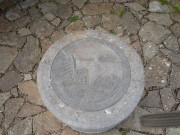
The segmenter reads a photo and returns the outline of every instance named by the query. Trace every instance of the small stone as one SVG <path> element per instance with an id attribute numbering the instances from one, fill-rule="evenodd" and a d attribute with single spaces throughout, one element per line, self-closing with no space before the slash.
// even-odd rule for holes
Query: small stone
<path id="1" fill-rule="evenodd" d="M 60 18 L 57 18 L 55 19 L 51 22 L 54 26 L 58 26 L 59 25 L 61 21 Z"/>
<path id="2" fill-rule="evenodd" d="M 103 13 L 102 18 L 103 27 L 108 30 L 114 30 L 115 32 L 115 30 L 118 26 L 119 21 L 120 19 L 118 15 L 114 14 L 104 14 Z"/>
<path id="3" fill-rule="evenodd" d="M 180 13 L 177 13 L 175 12 L 170 14 L 171 19 L 176 21 L 180 23 Z"/>
<path id="4" fill-rule="evenodd" d="M 174 90 L 180 88 L 180 82 L 179 84 L 180 80 L 180 67 L 178 66 L 173 65 L 172 68 L 172 70 L 170 76 L 170 88 Z"/>
<path id="5" fill-rule="evenodd" d="M 130 131 L 126 134 L 129 135 L 147 135 L 145 134 L 139 133 L 139 132 Z"/>
<path id="6" fill-rule="evenodd" d="M 53 32 L 53 33 L 51 37 L 51 41 L 54 42 L 62 38 L 65 34 L 62 32 L 57 31 Z M 43 50 L 42 51 L 43 53 Z"/>
<path id="7" fill-rule="evenodd" d="M 24 117 L 28 117 L 33 115 L 33 116 L 45 110 L 41 107 L 37 106 L 27 103 L 26 102 L 20 110 L 18 114 L 18 116 L 23 118 Z"/>
<path id="8" fill-rule="evenodd" d="M 27 82 L 23 82 L 18 85 L 20 92 L 26 94 L 27 95 L 30 102 L 40 105 L 43 105 L 43 102 L 40 95 L 36 84 L 32 81 L 25 81 Z"/>
<path id="9" fill-rule="evenodd" d="M 125 6 L 127 6 L 129 8 L 139 12 L 139 11 L 143 11 L 147 9 L 143 7 L 143 6 L 136 2 L 133 3 L 126 3 Z"/>
<path id="10" fill-rule="evenodd" d="M 56 10 L 55 14 L 57 14 L 55 15 L 61 18 L 61 19 L 65 19 L 69 18 L 72 14 L 72 8 L 71 7 L 73 6 L 69 5 L 59 5 Z"/>
<path id="11" fill-rule="evenodd" d="M 132 34 L 134 35 L 130 35 L 130 41 L 133 42 L 139 39 L 139 38 L 137 34 Z"/>
<path id="12" fill-rule="evenodd" d="M 179 135 L 180 133 L 180 128 L 167 128 L 166 131 L 166 135 Z"/>
<path id="13" fill-rule="evenodd" d="M 1 79 L 0 77 L 0 89 L 3 91 L 7 91 L 14 87 L 16 85 L 21 81 L 23 80 L 21 79 L 23 79 L 21 75 L 14 71 L 9 71 L 11 72 L 7 72 Z"/>
<path id="14" fill-rule="evenodd" d="M 6 12 L 5 16 L 9 21 L 13 21 L 25 15 L 27 13 L 25 11 L 23 12 L 20 10 L 16 8 L 13 8 L 11 9 L 7 12 Z"/>
<path id="15" fill-rule="evenodd" d="M 169 26 L 173 23 L 172 20 L 171 20 L 169 15 L 167 14 L 152 13 L 151 13 L 148 15 L 147 16 L 148 19 L 157 23 L 160 24 L 167 26 Z"/>
<path id="16" fill-rule="evenodd" d="M 81 12 L 79 11 L 74 11 L 73 16 L 78 16 L 78 18 L 81 18 L 83 16 Z"/>
<path id="17" fill-rule="evenodd" d="M 56 9 L 57 9 L 57 5 L 54 3 L 48 2 L 44 2 L 46 3 L 39 4 L 38 6 L 41 11 L 43 14 L 50 13 L 55 13 Z"/>
<path id="18" fill-rule="evenodd" d="M 12 23 L 2 17 L 0 17 L 0 21 L 1 19 L 0 24 L 0 32 L 8 32 L 12 31 L 14 26 L 13 25 Z"/>
<path id="19" fill-rule="evenodd" d="M 32 75 L 33 79 L 36 80 L 37 78 L 37 73 L 38 69 L 35 69 L 35 70 Z"/>
<path id="20" fill-rule="evenodd" d="M 99 24 L 101 22 L 101 18 L 98 16 L 86 16 L 82 18 L 83 21 L 88 28 L 90 28 L 94 26 Z"/>
<path id="21" fill-rule="evenodd" d="M 164 110 L 167 112 L 170 112 L 172 108 L 175 104 L 176 102 L 173 95 L 172 90 L 169 88 L 165 88 L 160 90 L 161 98 Z"/>
<path id="22" fill-rule="evenodd" d="M 147 96 L 145 98 L 140 104 L 140 106 L 145 107 L 158 107 L 156 108 L 161 107 L 161 102 L 159 92 L 158 90 L 153 90 L 155 91 L 149 91 Z"/>
<path id="23" fill-rule="evenodd" d="M 131 44 L 131 43 L 130 39 L 128 35 L 126 35 L 122 37 L 122 39 L 125 43 L 130 44 Z"/>
<path id="24" fill-rule="evenodd" d="M 102 2 L 104 0 L 90 0 L 90 3 L 95 3 Z"/>
<path id="25" fill-rule="evenodd" d="M 164 87 L 167 85 L 168 72 L 169 72 L 171 66 L 171 62 L 166 59 L 167 58 L 157 56 L 153 58 L 150 62 L 145 68 L 145 85 L 146 89 L 150 88 L 151 87 L 163 88 Z"/>
<path id="26" fill-rule="evenodd" d="M 165 49 L 163 50 L 161 48 L 161 51 L 164 55 L 164 52 L 166 56 L 167 54 L 167 56 L 172 62 L 178 66 L 180 66 L 180 54 L 173 52 L 170 51 Z M 165 53 L 164 51 L 165 50 Z"/>
<path id="27" fill-rule="evenodd" d="M 62 135 L 79 135 L 79 133 L 78 132 L 74 130 L 69 127 L 65 127 L 65 130 L 64 128 L 61 134 Z"/>
<path id="28" fill-rule="evenodd" d="M 166 39 L 171 32 L 167 29 L 161 25 L 157 24 L 153 22 L 147 22 L 141 29 L 139 33 L 140 37 L 144 40 L 142 41 L 151 41 L 157 44 L 159 44 L 165 39 Z"/>
<path id="29" fill-rule="evenodd" d="M 42 50 L 42 54 L 44 54 L 53 43 L 52 43 L 50 39 L 46 38 L 42 40 L 41 40 L 40 44 L 41 43 Z"/>
<path id="30" fill-rule="evenodd" d="M 136 0 L 136 2 L 144 6 L 148 3 L 148 0 Z"/>
<path id="31" fill-rule="evenodd" d="M 16 24 L 19 28 L 23 28 L 24 27 L 32 21 L 30 20 L 29 16 L 25 16 L 21 18 L 16 20 L 15 24 L 16 22 Z"/>
<path id="32" fill-rule="evenodd" d="M 84 6 L 83 10 L 83 14 L 93 15 L 105 13 L 110 13 L 111 9 L 111 5 L 113 4 L 107 3 L 97 3 L 93 4 L 88 4 Z"/>
<path id="33" fill-rule="evenodd" d="M 133 14 L 129 12 L 126 12 L 120 20 L 119 25 L 120 25 L 126 29 L 128 33 L 136 34 L 139 30 L 140 29 L 140 25 L 138 21 L 134 18 Z"/>
<path id="34" fill-rule="evenodd" d="M 4 126 L 6 130 L 13 121 L 16 115 L 23 104 L 24 101 L 23 98 L 12 98 L 8 100 L 5 105 L 5 109 L 4 113 L 5 115 Z"/>
<path id="35" fill-rule="evenodd" d="M 49 112 L 45 112 L 43 113 L 42 113 L 38 115 L 36 115 L 33 119 L 33 132 L 37 135 L 44 135 L 46 133 L 54 131 L 57 131 L 61 129 L 63 125 L 62 122 L 61 122 L 56 118 Z M 60 134 L 63 135 L 63 134 L 64 133 Z M 74 133 L 73 135 L 75 135 Z"/>
<path id="36" fill-rule="evenodd" d="M 79 8 L 82 8 L 86 2 L 88 0 L 72 0 L 72 3 Z"/>
<path id="37" fill-rule="evenodd" d="M 77 31 L 81 31 L 84 30 L 84 26 L 82 21 L 78 20 L 75 22 L 73 22 L 68 25 L 65 29 L 65 32 L 69 34 L 70 33 Z"/>
<path id="38" fill-rule="evenodd" d="M 148 108 L 148 110 L 151 114 L 155 114 L 164 113 L 164 110 L 163 110 L 159 108 Z"/>
<path id="39" fill-rule="evenodd" d="M 114 128 L 115 129 L 112 129 L 103 133 L 99 134 L 100 135 L 123 135 L 119 130 Z"/>
<path id="40" fill-rule="evenodd" d="M 21 8 L 25 9 L 38 3 L 40 1 L 38 0 L 26 0 L 20 3 L 21 7 Z"/>
<path id="41" fill-rule="evenodd" d="M 27 38 L 27 42 L 20 53 L 17 56 L 14 61 L 14 64 L 19 71 L 22 72 L 26 73 L 32 70 L 37 62 L 40 60 L 41 51 L 39 47 L 39 43 L 38 39 L 32 36 L 28 36 Z"/>
<path id="42" fill-rule="evenodd" d="M 26 37 L 20 37 L 19 39 L 18 37 L 17 44 L 17 48 L 22 48 L 25 44 L 27 40 Z"/>
<path id="43" fill-rule="evenodd" d="M 31 74 L 24 74 L 24 81 L 27 81 L 32 79 L 32 78 Z"/>
<path id="44" fill-rule="evenodd" d="M 102 27 L 100 26 L 96 26 L 95 30 L 101 31 L 101 32 L 105 33 L 109 33 L 109 31 L 108 31 Z"/>
<path id="45" fill-rule="evenodd" d="M 17 54 L 18 54 L 17 49 L 13 48 L 6 47 L 2 46 L 0 46 L 0 59 L 1 57 L 0 64 L 0 71 L 1 73 L 5 73 L 6 71 L 12 63 Z"/>
<path id="46" fill-rule="evenodd" d="M 11 96 L 9 92 L 5 92 L 7 93 L 0 93 L 0 108 Z"/>
<path id="47" fill-rule="evenodd" d="M 48 36 L 52 34 L 54 28 L 55 27 L 50 24 L 50 23 L 43 19 L 38 19 L 36 20 L 35 20 L 31 26 L 31 28 L 30 28 L 32 32 L 36 34 L 40 39 L 44 39 L 43 38 Z"/>
<path id="48" fill-rule="evenodd" d="M 148 61 L 152 59 L 159 51 L 159 49 L 157 45 L 152 42 L 148 42 L 144 45 L 143 46 L 143 53 L 145 61 Z"/>
<path id="49" fill-rule="evenodd" d="M 52 13 L 47 13 L 44 17 L 49 21 L 53 20 L 55 17 Z"/>
<path id="50" fill-rule="evenodd" d="M 132 12 L 133 14 L 138 20 L 142 21 L 143 15 L 142 14 L 137 12 L 133 10 L 130 10 L 131 14 Z"/>
<path id="51" fill-rule="evenodd" d="M 41 17 L 41 15 L 38 9 L 34 6 L 35 7 L 30 8 L 29 10 L 29 14 L 30 14 L 32 18 L 36 19 Z"/>
<path id="52" fill-rule="evenodd" d="M 141 125 L 140 118 L 141 117 L 144 115 L 146 115 L 150 114 L 149 112 L 139 107 L 137 107 L 131 116 L 127 119 L 122 122 L 120 126 L 122 128 L 129 129 L 142 132 L 146 132 L 156 134 L 162 134 L 162 129 L 160 128 L 152 128 L 144 127 Z"/>
<path id="53" fill-rule="evenodd" d="M 15 32 L 10 32 L 8 33 L 0 33 L 0 42 L 2 45 L 6 45 L 13 46 L 13 47 L 18 45 L 17 44 L 18 37 Z"/>
<path id="54" fill-rule="evenodd" d="M 141 44 L 139 40 L 136 41 L 130 45 L 137 51 L 137 53 L 140 55 L 142 55 L 142 49 Z"/>
<path id="55" fill-rule="evenodd" d="M 32 132 L 32 118 L 27 118 L 23 120 L 9 129 L 8 130 L 8 135 L 30 135 Z"/>
<path id="56" fill-rule="evenodd" d="M 62 29 L 70 24 L 70 21 L 68 20 L 64 20 L 60 25 L 58 29 L 60 31 L 62 31 Z"/>
<path id="57" fill-rule="evenodd" d="M 13 88 L 11 91 L 11 93 L 14 97 L 18 97 L 18 93 L 17 88 Z"/>
<path id="58" fill-rule="evenodd" d="M 170 10 L 166 4 L 164 5 L 163 6 L 160 2 L 156 1 L 152 1 L 149 3 L 149 7 L 148 11 L 153 12 L 164 12 L 169 13 L 170 11 Z"/>
<path id="59" fill-rule="evenodd" d="M 121 13 L 124 9 L 125 11 L 125 7 L 121 4 L 117 3 L 115 3 L 113 7 L 114 12 L 117 13 Z"/>
<path id="60" fill-rule="evenodd" d="M 172 34 L 164 41 L 164 43 L 166 48 L 168 48 L 170 50 L 174 51 L 178 51 L 179 50 L 179 46 L 177 37 Z"/>
<path id="61" fill-rule="evenodd" d="M 176 35 L 174 36 L 180 37 L 180 23 L 177 23 L 175 24 L 170 27 L 171 31 Z"/>
<path id="62" fill-rule="evenodd" d="M 31 31 L 27 28 L 22 28 L 18 30 L 18 32 L 20 35 L 21 36 L 26 36 L 31 34 Z"/>
<path id="63" fill-rule="evenodd" d="M 57 2 L 61 4 L 66 4 L 70 2 L 70 0 L 54 0 Z"/>

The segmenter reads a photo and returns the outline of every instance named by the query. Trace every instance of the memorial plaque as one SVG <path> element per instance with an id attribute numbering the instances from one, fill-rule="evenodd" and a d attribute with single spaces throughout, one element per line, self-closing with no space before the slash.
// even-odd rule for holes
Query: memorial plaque
<path id="1" fill-rule="evenodd" d="M 57 42 L 46 52 L 41 61 L 38 72 L 38 80 L 37 78 L 40 93 L 45 104 L 50 111 L 59 119 L 76 130 L 88 133 L 97 133 L 105 131 L 115 126 L 129 115 L 133 111 L 141 97 L 144 86 L 144 72 L 140 57 L 138 55 L 134 50 L 117 37 L 97 31 L 86 31 L 82 32 L 78 32 L 65 37 Z"/>

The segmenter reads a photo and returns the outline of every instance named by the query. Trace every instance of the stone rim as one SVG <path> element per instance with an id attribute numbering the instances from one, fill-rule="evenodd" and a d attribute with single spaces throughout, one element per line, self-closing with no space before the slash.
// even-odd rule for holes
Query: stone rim
<path id="1" fill-rule="evenodd" d="M 118 37 L 108 34 L 103 33 L 99 31 L 89 30 L 86 31 L 73 33 L 59 40 L 50 47 L 43 57 L 41 61 L 38 69 L 37 80 L 38 86 L 42 99 L 49 110 L 59 119 L 74 129 L 80 131 L 87 133 L 98 133 L 103 132 L 115 126 L 129 116 L 133 111 L 137 105 L 140 100 L 143 93 L 144 87 L 144 69 L 141 60 L 140 56 L 136 52 L 136 51 L 125 43 Z M 51 65 L 54 58 L 61 48 L 70 43 L 77 40 L 87 38 L 96 38 L 100 39 L 105 40 L 115 45 L 120 48 L 128 59 L 130 64 L 131 72 L 131 81 L 128 89 L 125 94 L 120 101 L 115 104 L 107 109 L 93 112 L 85 112 L 77 110 L 71 107 L 60 101 L 56 94 L 53 92 L 51 84 L 50 75 Z"/>

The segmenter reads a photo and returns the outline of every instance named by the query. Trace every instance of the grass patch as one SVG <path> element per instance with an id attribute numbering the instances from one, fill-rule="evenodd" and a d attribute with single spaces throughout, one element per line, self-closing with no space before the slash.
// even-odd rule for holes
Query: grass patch
<path id="1" fill-rule="evenodd" d="M 171 5 L 171 2 L 170 2 L 166 0 L 159 0 L 157 1 L 161 2 L 162 5 Z"/>
<path id="2" fill-rule="evenodd" d="M 100 17 L 98 18 L 102 18 L 102 13 L 97 15 Z"/>
<path id="3" fill-rule="evenodd" d="M 129 132 L 129 130 L 127 130 L 119 129 L 119 130 L 122 134 L 123 135 L 127 135 Z"/>
<path id="4" fill-rule="evenodd" d="M 108 31 L 112 34 L 116 35 L 116 32 L 113 30 Z"/>
<path id="5" fill-rule="evenodd" d="M 13 4 L 11 5 L 10 5 L 8 9 L 11 9 L 15 8 L 15 5 Z"/>
<path id="6" fill-rule="evenodd" d="M 127 12 L 124 10 L 122 10 L 119 15 L 121 17 Z"/>
<path id="7" fill-rule="evenodd" d="M 180 8 L 176 6 L 173 6 L 173 11 L 176 12 L 180 13 Z"/>
<path id="8" fill-rule="evenodd" d="M 74 22 L 78 20 L 78 16 L 72 16 L 74 17 L 70 17 L 69 20 L 70 22 Z"/>

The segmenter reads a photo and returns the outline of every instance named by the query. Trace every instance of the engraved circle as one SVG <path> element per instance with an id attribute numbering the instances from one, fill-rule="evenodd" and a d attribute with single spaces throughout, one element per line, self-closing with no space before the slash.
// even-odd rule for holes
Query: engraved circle
<path id="1" fill-rule="evenodd" d="M 51 69 L 51 83 L 53 88 L 55 92 L 61 100 L 70 106 L 76 109 L 86 111 L 96 111 L 100 110 L 105 109 L 113 105 L 121 99 L 125 93 L 128 88 L 130 81 L 131 76 L 130 73 L 130 69 L 129 64 L 127 59 L 123 53 L 119 48 L 108 42 L 103 40 L 95 39 L 81 39 L 83 40 L 78 40 L 67 45 L 59 51 L 54 60 Z"/>

